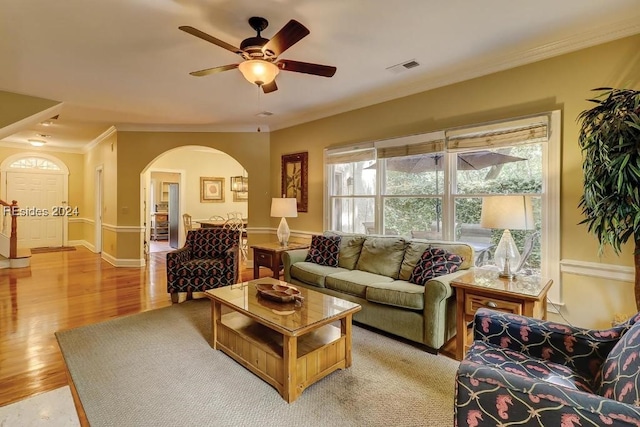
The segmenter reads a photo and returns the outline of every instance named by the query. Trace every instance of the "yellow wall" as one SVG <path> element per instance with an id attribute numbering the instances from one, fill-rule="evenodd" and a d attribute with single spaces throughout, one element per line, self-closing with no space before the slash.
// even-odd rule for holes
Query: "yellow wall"
<path id="1" fill-rule="evenodd" d="M 582 192 L 581 154 L 577 144 L 578 126 L 576 119 L 580 112 L 591 107 L 586 99 L 592 96 L 590 89 L 603 86 L 640 88 L 640 35 L 638 35 L 535 63 L 334 116 L 271 133 L 271 169 L 279 170 L 281 154 L 302 151 L 309 151 L 309 212 L 288 220 L 291 230 L 322 231 L 323 225 L 323 148 L 400 136 L 560 109 L 563 115 L 562 131 L 561 258 L 632 266 L 632 251 L 627 249 L 621 257 L 609 255 L 599 259 L 597 241 L 588 234 L 584 226 L 577 225 L 582 218 L 577 206 Z M 561 311 L 571 322 L 583 326 L 606 326 L 616 312 L 634 312 L 632 284 L 563 274 L 563 296 L 567 306 Z M 272 174 L 271 193 L 278 194 L 280 186 L 280 176 Z"/>
<path id="2" fill-rule="evenodd" d="M 60 102 L 41 98 L 35 97 L 8 92 L 0 91 L 0 129 L 45 110 L 58 104 Z"/>
<path id="3" fill-rule="evenodd" d="M 116 184 L 118 179 L 117 174 L 117 135 L 115 131 L 100 142 L 84 155 L 85 168 L 84 173 L 84 207 L 82 216 L 85 220 L 84 233 L 83 239 L 91 245 L 95 245 L 96 196 L 96 172 L 98 168 L 102 168 L 103 186 L 103 206 L 102 221 L 103 225 L 102 238 L 102 252 L 109 256 L 117 257 L 117 240 L 115 231 L 104 230 L 105 225 L 107 228 L 117 226 Z"/>

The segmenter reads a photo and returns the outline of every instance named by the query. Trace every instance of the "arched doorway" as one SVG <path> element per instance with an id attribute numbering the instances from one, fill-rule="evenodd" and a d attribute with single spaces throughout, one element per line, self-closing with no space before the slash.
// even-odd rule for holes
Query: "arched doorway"
<path id="1" fill-rule="evenodd" d="M 80 215 L 77 208 L 68 204 L 68 183 L 69 169 L 59 158 L 41 153 L 20 153 L 6 158 L 0 165 L 1 177 L 3 184 L 3 198 L 9 201 L 17 199 L 20 209 L 18 220 L 18 248 L 24 248 L 66 246 L 68 240 L 68 217 Z"/>
<path id="2" fill-rule="evenodd" d="M 231 156 L 219 150 L 209 147 L 192 145 L 179 147 L 168 151 L 159 156 L 150 163 L 141 174 L 141 206 L 142 222 L 145 226 L 145 252 L 172 250 L 169 242 L 171 236 L 166 236 L 162 233 L 155 233 L 157 210 L 169 209 L 165 190 L 168 186 L 177 184 L 177 210 L 167 218 L 169 222 L 178 222 L 178 248 L 183 245 L 186 234 L 182 221 L 182 215 L 188 213 L 196 225 L 198 220 L 208 219 L 213 216 L 221 216 L 226 218 L 229 213 L 239 212 L 245 219 L 248 215 L 248 193 L 239 195 L 231 189 L 231 176 L 248 176 L 243 166 Z M 210 198 L 202 194 L 202 181 L 208 177 L 222 183 L 220 197 Z M 158 240 L 154 238 L 161 236 Z"/>

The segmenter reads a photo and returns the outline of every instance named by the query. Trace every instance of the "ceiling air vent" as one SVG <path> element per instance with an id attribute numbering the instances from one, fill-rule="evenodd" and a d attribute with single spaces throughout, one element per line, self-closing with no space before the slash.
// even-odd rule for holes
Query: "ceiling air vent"
<path id="1" fill-rule="evenodd" d="M 415 59 L 411 59 L 413 60 L 406 61 L 402 63 L 386 68 L 388 70 L 394 73 L 399 73 L 419 66 L 420 65 Z"/>

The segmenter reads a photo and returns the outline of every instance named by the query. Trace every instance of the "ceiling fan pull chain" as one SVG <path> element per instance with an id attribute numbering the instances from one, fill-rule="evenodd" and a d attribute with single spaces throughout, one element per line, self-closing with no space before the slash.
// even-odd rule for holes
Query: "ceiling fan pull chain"
<path id="1" fill-rule="evenodd" d="M 258 99 L 258 117 L 260 117 L 260 113 L 263 112 L 261 102 L 262 104 L 262 96 L 261 94 L 262 90 L 261 86 L 257 85 L 256 84 Z M 257 132 L 261 132 L 261 128 L 259 123 L 258 125 L 257 130 Z"/>

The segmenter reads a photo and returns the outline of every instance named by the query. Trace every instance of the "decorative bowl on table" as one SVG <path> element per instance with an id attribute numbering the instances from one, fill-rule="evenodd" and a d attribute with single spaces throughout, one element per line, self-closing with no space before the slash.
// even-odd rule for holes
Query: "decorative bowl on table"
<path id="1" fill-rule="evenodd" d="M 282 283 L 272 284 L 274 283 L 256 283 L 255 285 L 258 293 L 260 296 L 273 301 L 280 302 L 293 302 L 297 300 L 302 300 L 303 298 L 299 290 L 293 286 Z"/>

